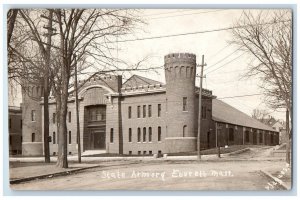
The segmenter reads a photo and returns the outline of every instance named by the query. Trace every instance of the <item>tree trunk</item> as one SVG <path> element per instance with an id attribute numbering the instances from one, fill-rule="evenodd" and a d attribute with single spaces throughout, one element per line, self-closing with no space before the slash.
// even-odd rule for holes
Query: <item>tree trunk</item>
<path id="1" fill-rule="evenodd" d="M 7 37 L 7 41 L 8 43 L 6 44 L 9 44 L 11 39 L 15 23 L 16 18 L 18 13 L 18 9 L 12 9 L 7 13 L 12 12 L 11 17 L 10 17 L 8 22 Z"/>
<path id="2" fill-rule="evenodd" d="M 290 137 L 289 118 L 290 114 L 289 116 L 289 111 L 287 108 L 286 113 L 286 137 L 285 135 L 286 139 L 286 163 L 290 165 L 291 164 L 290 151 Z"/>

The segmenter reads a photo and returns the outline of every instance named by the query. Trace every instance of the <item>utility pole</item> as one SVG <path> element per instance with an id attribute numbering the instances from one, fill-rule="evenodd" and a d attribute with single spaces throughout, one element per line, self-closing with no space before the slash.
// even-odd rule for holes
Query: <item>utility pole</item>
<path id="1" fill-rule="evenodd" d="M 197 66 L 201 67 L 200 79 L 199 96 L 199 106 L 198 111 L 199 109 L 198 116 L 198 126 L 197 143 L 197 150 L 198 160 L 202 159 L 201 158 L 201 145 L 200 141 L 201 129 L 202 113 L 202 90 L 203 74 L 203 69 L 205 65 L 206 67 L 206 64 L 204 62 L 204 55 L 202 55 L 202 64 Z"/>
<path id="2" fill-rule="evenodd" d="M 47 39 L 45 53 L 45 58 L 44 79 L 44 89 L 43 93 L 44 101 L 44 151 L 45 163 L 50 163 L 50 155 L 49 144 L 50 140 L 49 133 L 49 108 L 48 101 L 50 89 L 49 84 L 49 72 L 51 65 L 50 67 L 51 51 L 51 46 L 53 31 L 52 25 L 53 11 L 51 8 L 49 11 L 48 21 L 48 25 L 43 27 L 49 31 L 44 35 L 48 38 Z"/>
<path id="3" fill-rule="evenodd" d="M 75 81 L 74 85 L 75 93 L 76 111 L 77 130 L 77 137 L 78 153 L 78 162 L 81 163 L 81 148 L 80 135 L 80 131 L 79 114 L 79 110 L 78 99 L 78 95 L 77 78 L 77 61 L 76 54 L 74 54 L 75 62 Z"/>

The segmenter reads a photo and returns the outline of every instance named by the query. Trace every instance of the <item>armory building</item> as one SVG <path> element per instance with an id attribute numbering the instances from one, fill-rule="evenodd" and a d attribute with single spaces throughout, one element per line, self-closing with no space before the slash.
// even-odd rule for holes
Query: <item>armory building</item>
<path id="1" fill-rule="evenodd" d="M 143 154 L 189 152 L 196 150 L 199 94 L 199 88 L 195 87 L 196 67 L 196 55 L 186 53 L 176 53 L 164 56 L 166 84 L 135 75 L 122 84 L 122 76 L 109 75 L 93 77 L 87 81 L 79 81 L 80 88 L 79 93 L 79 116 L 82 151 L 101 149 L 109 153 L 132 154 Z M 202 94 L 202 107 L 201 148 L 212 148 L 218 146 L 241 144 L 276 145 L 279 141 L 279 134 L 270 127 L 261 123 L 218 99 L 209 90 L 203 89 Z M 29 86 L 27 94 L 23 93 L 22 114 L 23 123 L 22 134 L 22 155 L 43 155 L 43 108 L 42 89 L 38 86 Z M 75 96 L 71 94 L 68 101 L 67 125 L 68 143 L 68 154 L 76 154 L 77 150 Z M 50 96 L 49 103 L 50 125 L 50 134 L 52 138 L 50 145 L 50 151 L 52 155 L 57 154 L 58 143 L 57 138 L 56 102 L 54 98 Z"/>

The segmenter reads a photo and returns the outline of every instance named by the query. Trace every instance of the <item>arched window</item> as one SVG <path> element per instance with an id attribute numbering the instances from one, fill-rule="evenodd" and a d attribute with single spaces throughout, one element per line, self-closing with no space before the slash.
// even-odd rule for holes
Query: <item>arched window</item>
<path id="1" fill-rule="evenodd" d="M 143 142 L 146 142 L 146 127 L 144 127 L 143 130 Z"/>
<path id="2" fill-rule="evenodd" d="M 138 131 L 138 135 L 137 138 L 138 142 L 141 142 L 141 129 L 139 127 L 137 133 Z"/>
<path id="3" fill-rule="evenodd" d="M 114 132 L 113 128 L 111 128 L 110 133 L 110 143 L 113 143 L 114 137 Z"/>
<path id="4" fill-rule="evenodd" d="M 158 141 L 161 141 L 161 127 L 159 125 L 158 130 Z"/>
<path id="5" fill-rule="evenodd" d="M 149 127 L 149 134 L 148 132 L 149 136 L 149 142 L 152 142 L 152 127 Z"/>
<path id="6" fill-rule="evenodd" d="M 128 138 L 129 142 L 132 142 L 132 129 L 130 127 L 128 133 Z"/>
<path id="7" fill-rule="evenodd" d="M 57 133 L 53 132 L 53 144 L 57 143 L 56 142 L 56 134 Z"/>
<path id="8" fill-rule="evenodd" d="M 32 133 L 32 137 L 31 140 L 32 138 L 32 142 L 35 142 L 35 133 Z"/>
<path id="9" fill-rule="evenodd" d="M 187 133 L 187 125 L 184 125 L 183 128 L 183 137 L 185 137 Z"/>
<path id="10" fill-rule="evenodd" d="M 69 131 L 69 144 L 71 144 L 71 131 Z"/>

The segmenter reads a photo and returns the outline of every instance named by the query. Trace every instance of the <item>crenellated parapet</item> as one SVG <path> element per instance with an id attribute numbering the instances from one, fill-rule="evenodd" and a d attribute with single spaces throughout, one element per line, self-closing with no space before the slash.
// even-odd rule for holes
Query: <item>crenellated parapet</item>
<path id="1" fill-rule="evenodd" d="M 122 95 L 131 94 L 136 94 L 149 93 L 153 93 L 165 91 L 165 85 L 160 84 L 157 84 L 153 85 L 143 85 L 131 87 L 125 87 L 121 88 L 121 91 Z"/>
<path id="2" fill-rule="evenodd" d="M 188 81 L 194 82 L 196 73 L 196 56 L 195 54 L 185 53 L 172 53 L 174 54 L 170 54 L 166 55 L 164 59 L 165 63 L 165 74 L 167 83 L 172 82 L 181 81 L 185 81 L 190 80 Z"/>

